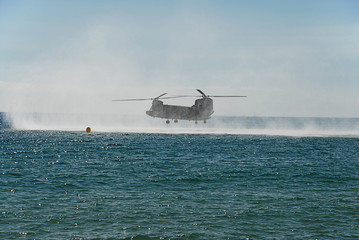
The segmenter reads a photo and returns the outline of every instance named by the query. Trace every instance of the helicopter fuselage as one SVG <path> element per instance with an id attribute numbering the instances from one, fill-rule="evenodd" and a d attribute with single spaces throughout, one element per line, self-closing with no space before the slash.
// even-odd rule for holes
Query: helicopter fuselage
<path id="1" fill-rule="evenodd" d="M 169 105 L 163 104 L 162 100 L 154 99 L 150 110 L 146 111 L 146 114 L 152 117 L 159 118 L 179 120 L 193 120 L 193 121 L 210 119 L 210 116 L 214 113 L 213 108 L 213 100 L 208 97 L 196 99 L 194 105 L 190 107 L 184 106 Z"/>
<path id="2" fill-rule="evenodd" d="M 245 97 L 247 96 L 229 95 L 207 95 L 199 89 L 195 89 L 202 95 L 200 96 L 183 95 L 179 96 L 171 96 L 163 97 L 168 93 L 164 93 L 154 98 L 146 98 L 128 99 L 112 100 L 115 101 L 139 101 L 152 100 L 152 105 L 150 109 L 145 113 L 148 115 L 155 118 L 160 118 L 167 119 L 166 124 L 170 123 L 171 118 L 176 124 L 180 120 L 184 120 L 195 121 L 196 124 L 198 120 L 203 120 L 206 124 L 206 120 L 210 119 L 212 114 L 214 113 L 213 106 L 213 102 L 212 98 L 235 97 Z M 169 105 L 165 104 L 159 99 L 185 98 L 183 97 L 202 97 L 195 100 L 194 106 L 189 107 L 185 106 Z"/>

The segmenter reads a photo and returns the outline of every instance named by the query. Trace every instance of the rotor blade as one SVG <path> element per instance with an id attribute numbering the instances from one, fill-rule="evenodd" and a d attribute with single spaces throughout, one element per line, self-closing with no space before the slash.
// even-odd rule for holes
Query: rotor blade
<path id="1" fill-rule="evenodd" d="M 155 98 L 147 98 L 131 99 L 126 99 L 112 100 L 113 101 L 141 101 L 152 100 L 159 99 L 163 96 L 167 94 L 168 93 L 164 93 Z"/>
<path id="2" fill-rule="evenodd" d="M 209 96 L 207 96 L 199 89 L 196 89 L 202 96 L 203 97 L 205 98 Z"/>
<path id="3" fill-rule="evenodd" d="M 165 99 L 180 98 L 187 98 L 185 97 L 196 98 L 202 97 L 204 96 L 192 95 L 177 95 L 179 96 L 174 96 L 164 97 L 160 99 Z M 223 97 L 221 98 L 228 97 L 246 97 L 248 96 L 234 95 L 225 95 L 221 96 L 215 95 L 211 96 L 213 95 L 206 95 L 206 99 L 208 96 L 208 98 L 213 97 L 220 97 L 218 98 Z"/>
<path id="4" fill-rule="evenodd" d="M 224 96 L 226 95 L 220 96 L 214 96 L 210 95 L 207 97 L 216 97 L 220 98 L 223 97 L 221 98 L 228 97 L 248 97 L 246 96 L 232 95 Z"/>
<path id="5" fill-rule="evenodd" d="M 187 95 L 177 95 L 179 96 L 174 96 L 164 97 L 160 99 L 166 99 L 181 98 L 185 98 L 190 97 L 191 98 L 196 97 L 200 97 L 202 96 Z"/>
<path id="6" fill-rule="evenodd" d="M 126 99 L 112 100 L 113 101 L 141 101 L 152 100 L 155 98 L 145 98 L 143 99 Z"/>
<path id="7" fill-rule="evenodd" d="M 158 99 L 167 94 L 168 93 L 164 93 L 155 98 L 153 99 Z"/>
<path id="8" fill-rule="evenodd" d="M 197 89 L 202 95 L 203 96 L 193 95 L 179 95 L 175 96 L 161 97 L 167 94 L 166 93 L 162 94 L 155 98 L 147 98 L 131 99 L 127 99 L 111 100 L 114 101 L 141 101 L 162 99 L 166 99 L 183 98 L 197 98 L 202 97 L 206 98 L 210 97 L 217 98 L 222 98 L 229 97 L 227 98 L 242 97 L 246 97 L 248 96 L 232 95 L 205 95 L 201 90 Z"/>

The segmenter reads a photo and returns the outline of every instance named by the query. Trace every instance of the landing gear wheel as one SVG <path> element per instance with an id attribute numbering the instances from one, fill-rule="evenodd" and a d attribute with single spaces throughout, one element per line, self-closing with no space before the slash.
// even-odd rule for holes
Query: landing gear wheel
<path id="1" fill-rule="evenodd" d="M 195 124 L 198 124 L 197 120 L 196 122 L 195 120 Z"/>
<path id="2" fill-rule="evenodd" d="M 170 122 L 170 120 L 166 120 L 166 124 L 169 124 Z"/>
<path id="3" fill-rule="evenodd" d="M 204 124 L 206 124 L 206 120 L 204 120 Z"/>
<path id="4" fill-rule="evenodd" d="M 176 119 L 175 118 L 174 123 L 178 123 L 178 120 Z"/>

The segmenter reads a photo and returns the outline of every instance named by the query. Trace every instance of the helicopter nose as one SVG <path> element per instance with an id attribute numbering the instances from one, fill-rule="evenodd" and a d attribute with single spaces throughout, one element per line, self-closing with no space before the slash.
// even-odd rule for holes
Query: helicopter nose
<path id="1" fill-rule="evenodd" d="M 150 116 L 153 116 L 153 111 L 149 111 L 151 110 L 147 111 L 146 110 L 146 114 Z"/>

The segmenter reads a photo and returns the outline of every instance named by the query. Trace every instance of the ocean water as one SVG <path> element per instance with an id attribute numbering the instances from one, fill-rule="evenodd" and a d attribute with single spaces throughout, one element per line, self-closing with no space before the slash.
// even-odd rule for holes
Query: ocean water
<path id="1" fill-rule="evenodd" d="M 19 128 L 5 121 L 3 115 L 0 126 L 0 239 L 228 239 L 359 239 L 359 136 L 357 132 L 358 120 L 321 120 L 316 129 L 308 132 L 308 128 L 301 127 L 302 121 L 286 119 L 286 128 L 271 125 L 270 132 L 259 120 L 252 126 L 254 119 L 244 129 L 232 127 L 236 119 L 228 118 L 222 131 L 214 131 L 215 125 L 200 126 L 200 131 L 185 128 L 180 131 L 176 129 L 135 131 L 99 131 L 87 132 L 71 130 L 41 130 L 41 123 L 35 130 Z M 303 133 L 298 133 L 298 124 Z"/>

